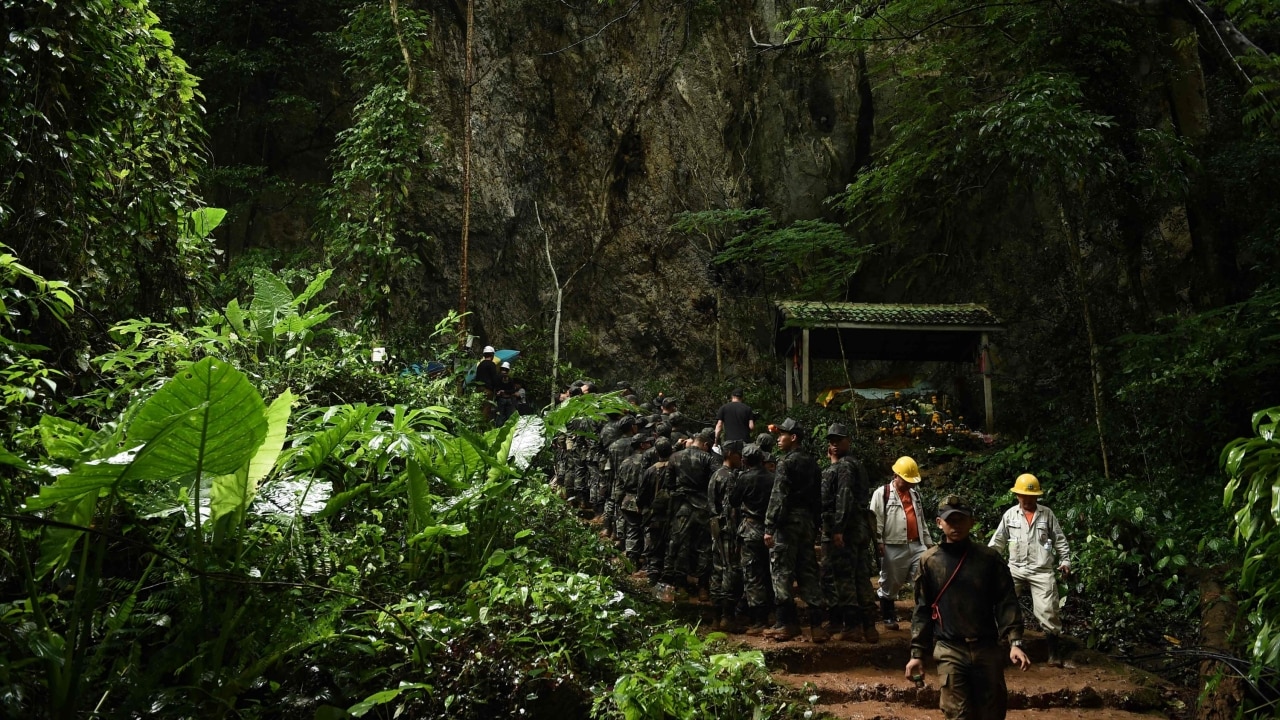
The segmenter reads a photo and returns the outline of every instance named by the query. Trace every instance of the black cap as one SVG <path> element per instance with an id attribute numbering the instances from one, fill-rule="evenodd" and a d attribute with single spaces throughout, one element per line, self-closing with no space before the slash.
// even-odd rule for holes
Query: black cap
<path id="1" fill-rule="evenodd" d="M 734 453 L 742 453 L 744 449 L 744 442 L 741 440 L 730 440 L 721 443 L 721 449 L 723 454 L 727 456 Z"/>
<path id="2" fill-rule="evenodd" d="M 742 398 L 744 396 L 742 389 L 738 388 L 734 388 L 730 393 L 730 397 Z"/>
<path id="3" fill-rule="evenodd" d="M 779 432 L 791 434 L 803 434 L 803 426 L 797 421 L 788 417 L 778 427 Z"/>
<path id="4" fill-rule="evenodd" d="M 944 520 L 949 519 L 951 515 L 958 513 L 969 517 L 973 517 L 973 511 L 969 504 L 958 495 L 948 495 L 943 502 L 938 508 L 937 517 Z"/>
<path id="5" fill-rule="evenodd" d="M 833 437 L 848 438 L 850 434 L 845 426 L 840 423 L 832 423 L 829 427 L 826 434 L 828 438 Z"/>

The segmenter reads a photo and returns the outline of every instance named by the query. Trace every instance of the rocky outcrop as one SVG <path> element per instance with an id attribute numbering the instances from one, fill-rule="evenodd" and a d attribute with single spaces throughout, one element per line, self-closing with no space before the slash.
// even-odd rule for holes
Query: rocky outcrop
<path id="1" fill-rule="evenodd" d="M 506 328 L 522 322 L 548 327 L 555 294 L 546 256 L 547 235 L 561 281 L 573 275 L 566 294 L 565 335 L 579 334 L 597 357 L 635 357 L 643 371 L 660 366 L 691 371 L 715 367 L 712 325 L 733 294 L 719 300 L 708 274 L 709 243 L 668 231 L 675 212 L 734 207 L 769 207 L 785 219 L 817 217 L 823 210 L 822 200 L 849 182 L 855 165 L 859 79 L 853 63 L 794 48 L 781 52 L 753 48 L 751 33 L 763 43 L 790 8 L 765 0 L 726 3 L 654 1 L 573 4 L 546 0 L 476 0 L 473 195 L 470 261 L 473 327 L 481 336 L 501 343 Z M 446 3 L 433 7 L 433 74 L 424 85 L 444 144 L 439 168 L 427 184 L 414 190 L 423 228 L 434 240 L 423 248 L 424 283 L 434 284 L 438 310 L 456 306 L 459 275 L 463 42 L 462 6 Z M 726 341 L 725 355 L 739 362 L 751 353 L 745 343 Z M 571 358 L 591 368 L 593 356 Z"/>

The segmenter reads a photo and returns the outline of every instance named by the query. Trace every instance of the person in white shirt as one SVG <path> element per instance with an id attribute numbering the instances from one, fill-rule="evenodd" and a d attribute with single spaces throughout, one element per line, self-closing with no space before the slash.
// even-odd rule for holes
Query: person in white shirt
<path id="1" fill-rule="evenodd" d="M 1063 630 L 1059 614 L 1060 607 L 1055 568 L 1065 576 L 1070 574 L 1070 551 L 1068 542 L 1056 517 L 1051 509 L 1038 503 L 1038 499 L 1043 493 L 1040 483 L 1034 475 L 1027 473 L 1019 475 L 1012 490 L 1019 503 L 1006 511 L 988 545 L 1008 557 L 1009 567 L 1019 596 L 1030 593 L 1035 616 L 1046 636 L 1049 654 L 1048 665 L 1063 667 L 1059 638 Z"/>

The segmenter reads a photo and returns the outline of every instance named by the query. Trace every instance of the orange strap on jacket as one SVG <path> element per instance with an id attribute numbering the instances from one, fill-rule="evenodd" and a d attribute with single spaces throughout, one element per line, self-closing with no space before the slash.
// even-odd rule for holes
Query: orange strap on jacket
<path id="1" fill-rule="evenodd" d="M 958 573 L 964 562 L 967 557 L 968 549 L 966 549 L 957 565 L 931 605 L 931 619 L 935 621 L 940 629 L 943 625 L 938 604 L 948 588 Z"/>

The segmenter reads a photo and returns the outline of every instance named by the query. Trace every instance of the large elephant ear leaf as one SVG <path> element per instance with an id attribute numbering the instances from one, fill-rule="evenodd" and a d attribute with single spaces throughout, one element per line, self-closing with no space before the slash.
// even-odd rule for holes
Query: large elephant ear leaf
<path id="1" fill-rule="evenodd" d="M 122 448 L 117 444 L 97 450 L 92 459 L 82 461 L 52 484 L 41 488 L 39 496 L 28 500 L 28 509 L 43 509 L 127 482 L 229 474 L 248 462 L 262 443 L 266 433 L 265 404 L 244 375 L 223 361 L 206 358 L 175 376 L 139 408 L 127 430 L 127 440 Z"/>
<path id="2" fill-rule="evenodd" d="M 287 389 L 266 410 L 267 430 L 266 438 L 250 461 L 231 474 L 218 476 L 213 482 L 210 493 L 211 518 L 215 521 L 225 515 L 235 515 L 241 521 L 256 493 L 257 486 L 274 468 L 285 441 L 291 406 L 296 397 Z"/>
<path id="3" fill-rule="evenodd" d="M 149 451 L 142 465 L 132 473 L 140 479 L 167 478 L 185 476 L 230 474 L 251 459 L 262 444 L 267 432 L 266 407 L 260 395 L 244 375 L 228 363 L 214 358 L 207 358 L 181 372 L 167 383 L 143 405 L 128 430 L 128 443 L 145 442 Z M 179 425 L 167 431 L 176 418 Z"/>

